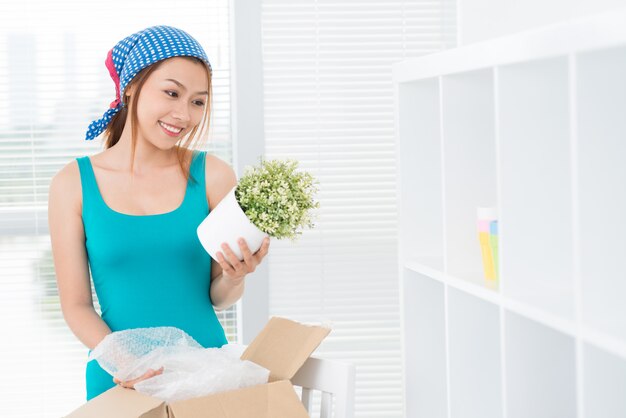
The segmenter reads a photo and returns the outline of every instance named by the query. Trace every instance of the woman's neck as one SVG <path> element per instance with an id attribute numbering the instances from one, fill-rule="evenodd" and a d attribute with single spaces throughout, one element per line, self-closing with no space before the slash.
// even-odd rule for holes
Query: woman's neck
<path id="1" fill-rule="evenodd" d="M 178 145 L 166 150 L 158 148 L 140 137 L 138 137 L 135 149 L 133 168 L 133 174 L 142 175 L 174 166 L 179 164 L 177 155 Z M 130 135 L 125 128 L 119 141 L 112 147 L 107 150 L 110 157 L 112 165 L 121 171 L 131 172 L 131 161 L 132 145 Z"/>

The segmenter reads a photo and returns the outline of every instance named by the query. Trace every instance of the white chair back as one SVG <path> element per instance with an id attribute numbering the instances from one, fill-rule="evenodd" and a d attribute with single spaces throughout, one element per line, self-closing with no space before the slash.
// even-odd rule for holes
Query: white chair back
<path id="1" fill-rule="evenodd" d="M 355 368 L 353 364 L 314 357 L 310 357 L 291 380 L 293 384 L 302 388 L 302 402 L 309 414 L 313 411 L 311 403 L 314 391 L 317 390 L 321 392 L 321 399 L 320 418 L 354 418 L 354 410 Z M 333 414 L 333 398 L 335 409 Z"/>
<path id="2" fill-rule="evenodd" d="M 315 391 L 321 391 L 321 399 L 320 418 L 354 418 L 355 384 L 356 369 L 353 364 L 310 356 L 291 380 L 292 384 L 302 388 L 301 401 L 310 415 L 312 411 L 312 400 Z M 232 349 L 241 355 L 248 346 L 237 344 L 231 344 Z M 333 399 L 334 401 L 335 409 L 333 414 Z"/>

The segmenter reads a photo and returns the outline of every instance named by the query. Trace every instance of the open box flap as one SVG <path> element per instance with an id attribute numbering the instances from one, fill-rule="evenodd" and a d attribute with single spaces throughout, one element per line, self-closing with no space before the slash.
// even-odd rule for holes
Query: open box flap
<path id="1" fill-rule="evenodd" d="M 141 393 L 134 390 L 116 386 L 94 398 L 70 414 L 65 418 L 100 418 L 104 417 L 127 418 L 167 418 L 166 403 L 160 400 Z"/>
<path id="2" fill-rule="evenodd" d="M 318 326 L 306 325 L 283 318 L 273 316 L 263 329 L 247 348 L 241 356 L 241 360 L 249 360 L 270 370 L 269 382 L 291 379 L 321 342 L 330 332 L 329 328 Z"/>
<path id="3" fill-rule="evenodd" d="M 169 418 L 297 418 L 308 418 L 309 416 L 290 382 L 284 380 L 271 383 L 253 386 L 248 388 L 220 393 L 171 403 L 168 407 Z"/>

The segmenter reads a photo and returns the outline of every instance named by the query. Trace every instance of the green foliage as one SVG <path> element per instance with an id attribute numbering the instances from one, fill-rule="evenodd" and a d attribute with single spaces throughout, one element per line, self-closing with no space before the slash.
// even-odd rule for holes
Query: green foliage
<path id="1" fill-rule="evenodd" d="M 262 157 L 259 165 L 246 167 L 235 191 L 235 196 L 240 206 L 252 223 L 262 231 L 275 238 L 290 238 L 293 242 L 302 233 L 300 229 L 304 227 L 310 228 L 314 226 L 311 216 L 311 210 L 319 207 L 319 203 L 314 200 L 314 195 L 318 191 L 315 185 L 319 184 L 310 173 L 302 171 L 297 172 L 298 162 L 292 159 L 264 161 Z"/>

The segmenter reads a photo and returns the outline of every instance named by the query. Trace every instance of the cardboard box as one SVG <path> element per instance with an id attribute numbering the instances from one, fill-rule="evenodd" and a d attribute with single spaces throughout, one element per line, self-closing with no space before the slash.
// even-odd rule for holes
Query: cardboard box
<path id="1" fill-rule="evenodd" d="M 117 386 L 92 399 L 70 414 L 66 418 L 233 418 L 308 418 L 309 416 L 291 384 L 290 380 L 331 330 L 323 327 L 304 325 L 284 318 L 272 317 L 265 327 L 241 355 L 241 360 L 250 360 L 270 370 L 269 382 L 265 384 L 169 403 L 135 391 Z"/>

